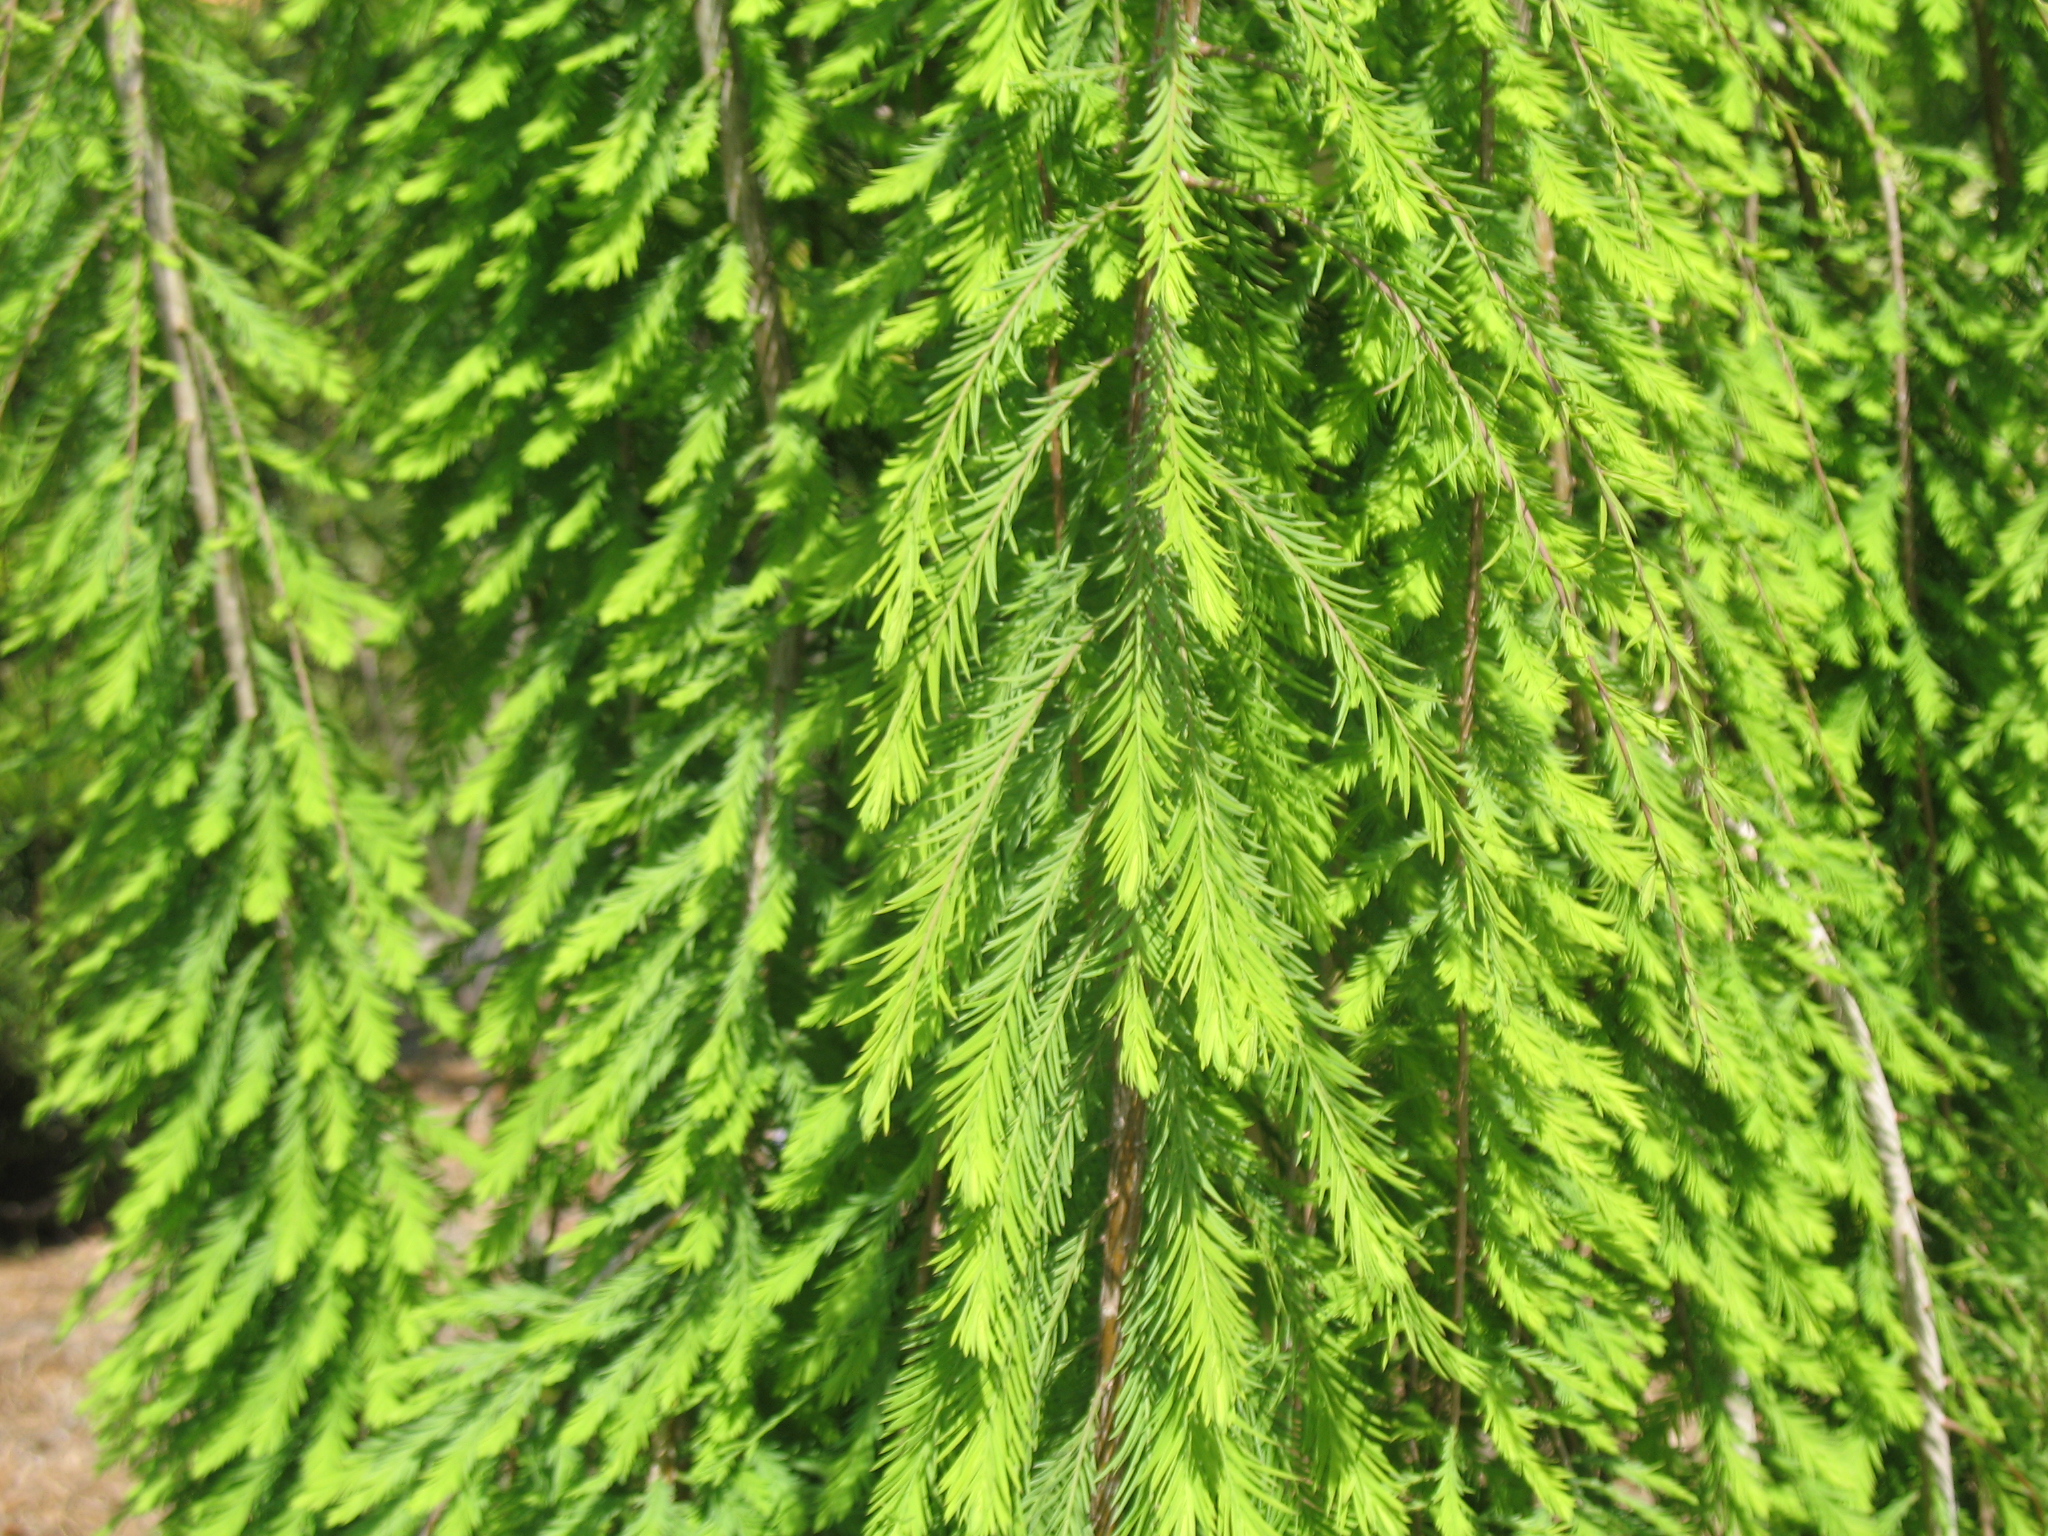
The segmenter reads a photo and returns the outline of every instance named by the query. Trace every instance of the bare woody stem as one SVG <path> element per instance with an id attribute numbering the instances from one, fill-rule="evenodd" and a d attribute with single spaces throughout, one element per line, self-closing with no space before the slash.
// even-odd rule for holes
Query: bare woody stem
<path id="1" fill-rule="evenodd" d="M 1899 1117 L 1883 1064 L 1858 997 L 1846 980 L 1833 933 L 1819 911 L 1809 907 L 1803 913 L 1813 978 L 1859 1058 L 1864 1072 L 1858 1090 L 1884 1182 L 1890 1218 L 1890 1247 L 1904 1324 L 1914 1349 L 1912 1372 L 1922 1411 L 1918 1444 L 1930 1536 L 1958 1536 L 1953 1457 L 1944 1400 L 1948 1381 L 1934 1309 L 1934 1295 L 1911 1170 L 1899 1132 Z M 1756 851 L 1756 828 L 1745 823 L 1735 828 L 1753 855 Z M 1790 881 L 1782 869 L 1766 865 L 1779 887 L 1790 892 Z"/>
<path id="2" fill-rule="evenodd" d="M 927 1185 L 919 1219 L 919 1249 L 914 1278 L 914 1295 L 921 1296 L 928 1290 L 934 1273 L 935 1258 L 945 1230 L 944 1206 L 947 1181 L 944 1167 L 939 1167 L 932 1175 Z"/>
<path id="3" fill-rule="evenodd" d="M 1845 983 L 1823 980 L 1822 990 L 1862 1060 L 1865 1074 L 1859 1086 L 1867 1123 L 1883 1172 L 1891 1218 L 1890 1245 L 1904 1321 L 1914 1349 L 1913 1376 L 1923 1411 L 1918 1443 L 1928 1504 L 1929 1529 L 1938 1536 L 1956 1536 L 1957 1522 L 1952 1449 L 1943 1401 L 1948 1383 L 1934 1311 L 1933 1292 L 1910 1167 L 1903 1150 L 1896 1107 L 1866 1019 L 1855 993 Z M 1818 914 L 1809 913 L 1809 947 L 1823 972 L 1840 972 L 1832 936 Z"/>
<path id="4" fill-rule="evenodd" d="M 765 412 L 771 417 L 793 377 L 792 352 L 782 313 L 780 293 L 763 197 L 751 165 L 752 149 L 747 94 L 734 56 L 727 0 L 696 0 L 694 16 L 704 75 L 717 94 L 722 182 L 728 217 L 748 256 L 751 279 L 748 308 L 755 325 L 753 337 L 758 382 Z"/>
<path id="5" fill-rule="evenodd" d="M 215 460 L 192 354 L 196 334 L 190 292 L 176 254 L 180 247 L 166 154 L 150 123 L 144 77 L 142 33 L 135 0 L 110 0 L 105 14 L 109 68 L 125 120 L 132 170 L 151 251 L 151 268 L 159 320 L 172 373 L 171 388 L 175 421 L 185 441 L 189 492 L 203 540 L 210 547 L 216 620 L 239 720 L 251 723 L 259 713 L 248 615 L 231 554 L 223 540 L 224 526 Z"/>
<path id="6" fill-rule="evenodd" d="M 756 374 L 764 416 L 772 422 L 794 374 L 792 348 L 782 314 L 781 294 L 762 193 L 751 165 L 752 150 L 747 95 L 733 49 L 728 0 L 695 0 L 694 16 L 704 75 L 717 95 L 722 181 L 728 217 L 746 252 L 751 274 L 748 308 L 752 319 Z M 773 862 L 777 780 L 776 760 L 788 704 L 801 677 L 803 637 L 801 625 L 784 625 L 769 648 L 766 679 L 770 711 L 743 910 L 743 924 L 759 911 Z M 785 584 L 778 606 L 786 607 L 793 593 Z"/>

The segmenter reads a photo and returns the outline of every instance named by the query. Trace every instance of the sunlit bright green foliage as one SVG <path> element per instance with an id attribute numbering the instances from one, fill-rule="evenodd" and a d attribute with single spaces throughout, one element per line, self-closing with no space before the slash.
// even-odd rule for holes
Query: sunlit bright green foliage
<path id="1" fill-rule="evenodd" d="M 2034 0 L 1773 7 L 1758 0 L 1159 0 L 304 0 L 264 10 L 140 0 L 144 116 L 176 198 L 177 245 L 152 240 L 118 37 L 136 0 L 8 6 L 0 118 L 0 572 L 6 606 L 8 799 L 62 842 L 31 923 L 52 1024 L 43 1104 L 95 1127 L 93 1177 L 120 1180 L 108 1272 L 141 1311 L 96 1386 L 101 1426 L 168 1534 L 1043 1533 L 1883 1532 L 1945 1519 L 1915 1446 L 1924 1418 L 1846 994 L 1875 1035 L 1928 1235 L 1963 1530 L 2048 1531 L 2048 377 L 2048 13 Z M 416 1106 L 401 1046 L 458 1040 L 490 1080 L 484 1146 Z M 153 261 L 193 295 L 180 333 Z"/>

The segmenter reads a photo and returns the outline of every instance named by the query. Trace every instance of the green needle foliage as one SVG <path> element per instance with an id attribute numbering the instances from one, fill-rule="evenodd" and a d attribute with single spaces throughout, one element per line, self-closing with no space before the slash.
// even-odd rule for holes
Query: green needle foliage
<path id="1" fill-rule="evenodd" d="M 77 793 L 38 932 L 59 1019 L 44 1102 L 88 1121 L 124 1184 L 108 1268 L 135 1276 L 143 1311 L 99 1387 L 103 1422 L 168 1531 L 327 1529 L 395 1536 L 1288 1533 L 2046 1531 L 2048 819 L 2043 681 L 2048 12 L 2013 1 L 1794 10 L 1736 0 L 1568 0 L 1448 7 L 1325 0 L 334 0 L 264 17 L 164 0 L 7 13 L 4 567 L 10 644 L 60 708 Z M 488 1145 L 447 1141 L 395 1071 L 403 1029 L 456 1034 L 490 1079 Z M 451 1226 L 429 1152 L 447 1145 L 476 1164 Z"/>
<path id="2" fill-rule="evenodd" d="M 97 1162 L 127 1170 L 101 1275 L 139 1302 L 132 1330 L 99 1370 L 95 1392 L 105 1444 L 136 1471 L 138 1506 L 172 1509 L 178 1529 L 199 1533 L 315 1530 L 305 1480 L 349 1447 L 373 1363 L 412 1342 L 441 1201 L 419 1156 L 408 1093 L 389 1084 L 402 1006 L 435 1006 L 413 920 L 422 888 L 417 838 L 313 680 L 397 620 L 268 503 L 280 491 L 308 508 L 344 489 L 284 434 L 284 411 L 349 389 L 333 344 L 289 308 L 295 262 L 256 226 L 233 157 L 264 83 L 232 35 L 207 14 L 112 3 L 41 15 L 8 11 L 10 95 L 0 213 L 8 270 L 4 500 L 10 645 L 50 667 L 51 740 L 87 768 L 67 848 L 46 883 L 39 935 L 61 1019 L 48 1045 L 43 1107 L 90 1120 Z"/>

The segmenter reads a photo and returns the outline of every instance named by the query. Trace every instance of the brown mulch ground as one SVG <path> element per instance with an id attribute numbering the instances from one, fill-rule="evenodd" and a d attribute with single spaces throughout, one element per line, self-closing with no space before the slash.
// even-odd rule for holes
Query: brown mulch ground
<path id="1" fill-rule="evenodd" d="M 115 1515 L 127 1484 L 117 1471 L 100 1471 L 93 1433 L 80 1411 L 87 1371 L 121 1335 L 122 1320 L 87 1318 L 60 1343 L 56 1337 L 58 1323 L 105 1250 L 104 1238 L 85 1238 L 20 1257 L 0 1258 L 0 1536 L 93 1536 Z M 120 1536 L 139 1536 L 148 1527 L 134 1520 L 119 1527 Z"/>

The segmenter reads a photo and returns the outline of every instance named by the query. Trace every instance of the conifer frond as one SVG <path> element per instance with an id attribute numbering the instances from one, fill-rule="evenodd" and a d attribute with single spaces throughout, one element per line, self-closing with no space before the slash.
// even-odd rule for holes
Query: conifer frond
<path id="1" fill-rule="evenodd" d="M 1737 0 L 1382 6 L 1322 0 L 974 1 L 328 0 L 258 17 L 177 0 L 88 0 L 0 21 L 0 553 L 8 627 L 0 743 L 67 787 L 32 811 L 38 967 L 59 1012 L 42 1091 L 121 1175 L 111 1261 L 141 1275 L 140 1312 L 98 1388 L 104 1436 L 170 1532 L 966 1533 L 1873 1532 L 1921 1513 L 1936 1536 L 2043 1529 L 2040 1000 L 2048 983 L 2048 819 L 2041 800 L 2043 22 L 2033 0 L 1812 13 Z M 405 1081 L 427 1032 L 459 1034 L 486 1083 L 458 1126 L 423 1113 Z"/>

